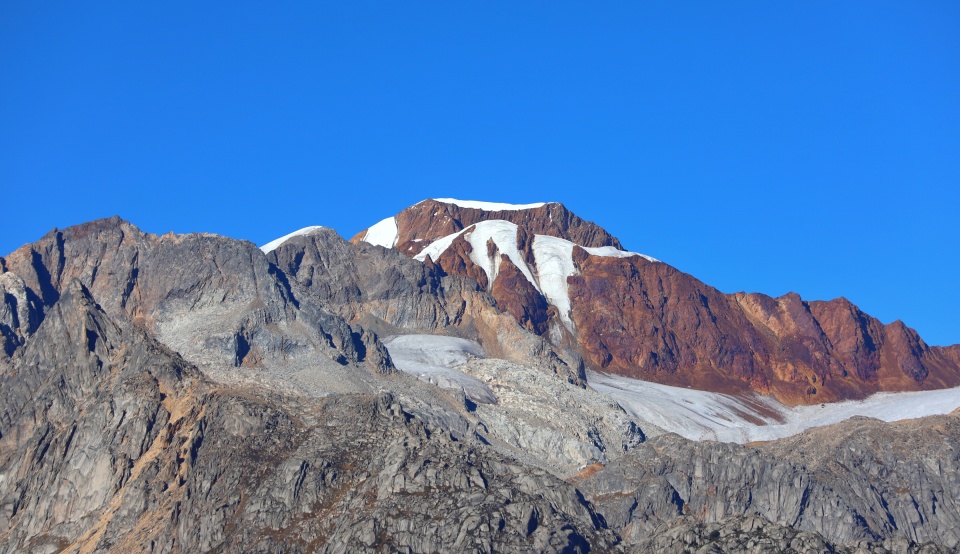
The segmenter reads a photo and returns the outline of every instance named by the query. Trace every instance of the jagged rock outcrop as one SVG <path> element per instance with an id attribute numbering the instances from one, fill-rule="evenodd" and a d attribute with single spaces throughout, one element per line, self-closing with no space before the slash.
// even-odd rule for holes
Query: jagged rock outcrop
<path id="1" fill-rule="evenodd" d="M 34 293 L 27 288 L 23 280 L 13 272 L 2 272 L 0 276 L 0 359 L 11 356 L 14 352 L 38 327 L 42 312 L 39 301 Z"/>
<path id="2" fill-rule="evenodd" d="M 457 367 L 497 391 L 496 405 L 478 404 L 465 417 L 474 420 L 486 439 L 506 445 L 505 453 L 563 476 L 572 476 L 593 463 L 609 463 L 642 444 L 646 437 L 639 424 L 631 418 L 610 398 L 593 390 L 576 388 L 543 373 L 527 371 L 503 360 L 477 359 Z"/>
<path id="3" fill-rule="evenodd" d="M 10 368 L 0 376 L 0 543 L 1 552 L 57 552 L 87 541 L 100 541 L 107 527 L 134 523 L 129 513 L 118 509 L 124 500 L 144 511 L 178 487 L 174 474 L 151 482 L 159 458 L 171 464 L 189 451 L 191 436 L 179 427 L 183 418 L 196 414 L 199 406 L 193 402 L 201 375 L 176 354 L 148 338 L 142 330 L 111 320 L 98 306 L 76 278 L 64 284 L 38 330 L 17 353 Z"/>
<path id="4" fill-rule="evenodd" d="M 956 446 L 960 441 L 960 413 L 889 424 L 865 418 L 855 418 L 842 424 L 811 430 L 792 438 L 753 446 L 686 441 L 674 435 L 657 436 L 584 480 L 580 488 L 596 504 L 612 528 L 619 531 L 627 542 L 643 541 L 658 528 L 669 528 L 685 515 L 702 524 L 721 523 L 728 519 L 755 515 L 792 529 L 819 534 L 831 544 L 843 545 L 896 538 L 920 544 L 931 543 L 952 548 L 960 545 L 960 455 Z"/>
<path id="5" fill-rule="evenodd" d="M 5 258 L 7 269 L 23 281 L 28 299 L 35 296 L 41 314 L 56 303 L 65 284 L 76 277 L 85 285 L 113 318 L 124 318 L 151 332 L 194 363 L 207 367 L 266 366 L 316 363 L 316 352 L 339 364 L 364 361 L 372 371 L 389 373 L 393 368 L 376 338 L 361 328 L 356 329 L 294 289 L 252 243 L 211 235 L 149 235 L 116 217 L 51 232 L 36 243 L 22 247 Z"/>
<path id="6" fill-rule="evenodd" d="M 946 348 L 927 346 L 915 331 L 898 321 L 884 325 L 844 299 L 808 302 L 793 293 L 777 298 L 745 293 L 725 294 L 668 265 L 643 256 L 595 248 L 620 244 L 593 223 L 583 222 L 557 204 L 482 209 L 465 208 L 452 201 L 424 201 L 395 216 L 395 249 L 440 267 L 445 273 L 473 280 L 496 299 L 498 306 L 526 328 L 549 339 L 554 346 L 575 348 L 591 368 L 660 383 L 728 393 L 758 392 L 771 395 L 789 405 L 812 404 L 862 398 L 879 391 L 929 390 L 960 385 L 960 345 Z M 490 240 L 484 245 L 468 239 L 480 227 L 501 220 L 516 228 L 515 236 Z M 558 237 L 572 242 L 568 250 L 538 250 L 538 236 Z M 368 233 L 361 233 L 352 240 L 361 243 Z"/>
<path id="7" fill-rule="evenodd" d="M 511 315 L 525 328 L 540 335 L 545 335 L 549 332 L 550 308 L 545 298 L 510 260 L 507 256 L 502 256 L 497 277 L 491 288 L 491 294 L 497 302 L 498 307 Z"/>
<path id="8" fill-rule="evenodd" d="M 890 538 L 883 541 L 860 541 L 847 545 L 837 545 L 829 542 L 817 533 L 801 531 L 754 516 L 741 516 L 709 524 L 702 523 L 693 518 L 683 517 L 669 524 L 658 527 L 651 536 L 640 541 L 629 550 L 638 553 L 656 552 L 663 553 L 679 553 L 694 552 L 706 554 L 738 553 L 751 554 L 763 554 L 771 552 L 794 554 L 891 554 L 950 554 L 956 550 L 931 543 L 919 544 L 904 538 Z"/>

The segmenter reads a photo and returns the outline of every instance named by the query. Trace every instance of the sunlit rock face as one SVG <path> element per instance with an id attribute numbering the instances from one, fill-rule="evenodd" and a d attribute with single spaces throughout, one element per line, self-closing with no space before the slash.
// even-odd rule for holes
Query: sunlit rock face
<path id="1" fill-rule="evenodd" d="M 584 221 L 558 203 L 515 205 L 446 199 L 419 202 L 374 227 L 390 229 L 386 235 L 377 229 L 361 232 L 352 241 L 360 244 L 368 239 L 441 269 L 444 273 L 470 279 L 493 297 L 499 309 L 511 315 L 523 327 L 548 339 L 555 346 L 575 350 L 592 369 L 678 386 L 736 394 L 755 392 L 771 396 L 789 405 L 817 404 L 847 399 L 861 399 L 875 392 L 927 390 L 960 385 L 960 347 L 928 347 L 915 332 L 898 321 L 885 326 L 844 299 L 808 302 L 791 293 L 779 298 L 747 293 L 726 294 L 656 259 L 624 250 L 616 238 L 592 222 Z"/>

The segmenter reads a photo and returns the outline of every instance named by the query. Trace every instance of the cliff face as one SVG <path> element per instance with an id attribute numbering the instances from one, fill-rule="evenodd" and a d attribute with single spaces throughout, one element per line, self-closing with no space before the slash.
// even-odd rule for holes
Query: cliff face
<path id="1" fill-rule="evenodd" d="M 889 424 L 865 418 L 806 432 L 795 437 L 752 447 L 683 441 L 674 435 L 658 437 L 580 482 L 581 488 L 604 515 L 608 524 L 628 541 L 653 550 L 682 551 L 696 543 L 709 543 L 708 534 L 733 525 L 739 536 L 762 535 L 762 527 L 779 527 L 793 530 L 769 533 L 789 541 L 799 532 L 810 533 L 828 545 L 879 542 L 898 534 L 894 529 L 907 530 L 902 536 L 911 542 L 953 545 L 960 541 L 960 522 L 953 493 L 959 481 L 960 461 L 953 446 L 960 437 L 960 419 L 956 414 Z M 786 551 L 785 545 L 772 543 L 766 551 Z M 745 530 L 742 518 L 758 518 Z M 889 551 L 875 543 L 869 550 Z M 910 551 L 908 541 L 901 551 Z"/>
<path id="2" fill-rule="evenodd" d="M 373 335 L 350 327 L 344 320 L 305 296 L 302 302 L 283 275 L 278 273 L 253 244 L 212 235 L 149 235 L 117 217 L 53 231 L 34 244 L 24 246 L 6 257 L 8 281 L 23 282 L 27 303 L 17 301 L 18 311 L 26 304 L 31 315 L 20 318 L 19 335 L 28 336 L 31 329 L 58 300 L 64 286 L 75 278 L 83 284 L 111 317 L 129 320 L 200 366 L 216 367 L 287 365 L 296 360 L 308 363 L 318 355 L 341 365 L 351 362 L 367 362 L 372 371 L 389 372 L 393 370 Z"/>
<path id="3" fill-rule="evenodd" d="M 558 204 L 487 210 L 461 207 L 457 202 L 424 201 L 397 214 L 396 249 L 441 268 L 445 273 L 469 279 L 491 294 L 499 308 L 529 330 L 547 338 L 558 347 L 573 347 L 594 369 L 667 384 L 728 393 L 756 391 L 791 405 L 860 399 L 879 391 L 926 390 L 960 385 L 960 365 L 955 348 L 928 347 L 914 331 L 898 321 L 885 326 L 844 299 L 808 302 L 791 293 L 779 298 L 747 293 L 725 294 L 668 265 L 651 258 L 621 251 L 617 240 L 592 223 L 582 221 Z M 360 242 L 367 234 L 360 233 L 353 241 Z M 491 237 L 485 243 L 476 236 Z"/>
<path id="4" fill-rule="evenodd" d="M 807 303 L 794 293 L 776 299 L 760 294 L 724 294 L 665 264 L 637 258 L 590 257 L 582 250 L 575 250 L 579 273 L 570 278 L 571 313 L 578 332 L 578 342 L 585 361 L 606 371 L 668 384 L 725 392 L 748 389 L 771 395 L 788 404 L 811 404 L 864 397 L 877 391 L 906 391 L 960 386 L 960 368 L 944 348 L 928 347 L 916 333 L 898 321 L 885 326 L 844 299 Z"/>

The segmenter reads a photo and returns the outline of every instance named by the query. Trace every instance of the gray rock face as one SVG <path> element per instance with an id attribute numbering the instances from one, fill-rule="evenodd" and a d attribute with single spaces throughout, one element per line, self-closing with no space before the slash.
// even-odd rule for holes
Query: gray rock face
<path id="1" fill-rule="evenodd" d="M 151 332 L 194 363 L 206 367 L 264 367 L 314 363 L 318 353 L 340 364 L 365 361 L 373 371 L 388 373 L 394 370 L 383 346 L 361 328 L 354 329 L 339 316 L 329 313 L 306 295 L 300 295 L 252 243 L 210 235 L 150 235 L 115 217 L 51 232 L 35 244 L 24 246 L 6 258 L 7 269 L 21 278 L 29 295 L 34 294 L 43 311 L 55 304 L 65 284 L 75 278 L 81 281 L 112 317 L 126 319 Z"/>
<path id="2" fill-rule="evenodd" d="M 321 229 L 308 235 L 291 238 L 268 254 L 268 258 L 292 282 L 297 283 L 318 301 L 353 322 L 385 335 L 421 332 L 447 334 L 479 341 L 489 355 L 517 362 L 539 366 L 575 384 L 584 385 L 585 375 L 582 358 L 574 352 L 556 349 L 544 339 L 524 329 L 510 316 L 497 309 L 495 300 L 472 280 L 445 275 L 439 267 L 410 259 L 399 251 L 363 243 L 349 244 L 331 229 Z"/>
<path id="3" fill-rule="evenodd" d="M 118 325 L 101 311 L 77 279 L 68 283 L 34 336 L 18 351 L 11 368 L 3 373 L 0 388 L 0 532 L 2 552 L 59 551 L 86 534 L 95 535 L 109 507 L 122 498 L 119 491 L 127 482 L 141 478 L 149 460 L 157 456 L 167 444 L 166 434 L 174 423 L 180 399 L 187 397 L 200 375 L 179 356 L 151 340 L 135 327 Z M 153 488 L 167 486 L 157 482 Z"/>
<path id="4" fill-rule="evenodd" d="M 659 436 L 626 454 L 582 483 L 582 491 L 595 502 L 609 524 L 628 541 L 637 541 L 657 527 L 688 515 L 703 523 L 723 522 L 726 518 L 756 515 L 797 530 L 815 532 L 834 545 L 898 538 L 920 544 L 931 543 L 953 547 L 960 543 L 960 508 L 957 501 L 960 490 L 960 416 L 948 415 L 888 424 L 864 418 L 806 432 L 795 437 L 752 447 L 708 442 L 694 443 L 672 435 Z"/>
<path id="5" fill-rule="evenodd" d="M 707 554 L 734 553 L 761 554 L 772 552 L 796 554 L 816 554 L 827 553 L 850 554 L 894 553 L 903 554 L 946 554 L 956 551 L 933 544 L 918 544 L 903 538 L 893 538 L 882 541 L 860 541 L 846 546 L 833 544 L 816 533 L 801 531 L 754 516 L 728 518 L 720 523 L 705 524 L 687 516 L 656 529 L 651 536 L 642 540 L 631 549 L 636 553 L 655 552 L 671 553 L 692 552 Z"/>
<path id="6" fill-rule="evenodd" d="M 496 391 L 498 401 L 495 405 L 479 404 L 465 417 L 475 421 L 485 437 L 502 442 L 510 447 L 507 452 L 519 458 L 529 456 L 533 465 L 544 465 L 562 477 L 570 477 L 594 463 L 606 463 L 639 446 L 646 439 L 639 425 L 608 397 L 593 390 L 573 387 L 549 375 L 530 371 L 501 360 L 474 360 L 458 367 Z"/>
<path id="7" fill-rule="evenodd" d="M 18 353 L 0 386 L 0 552 L 36 551 L 193 552 L 220 551 L 269 552 L 585 551 L 610 548 L 618 541 L 575 488 L 540 470 L 527 468 L 482 446 L 429 427 L 406 411 L 393 395 L 343 395 L 323 400 L 272 395 L 261 390 L 225 389 L 208 382 L 192 366 L 133 326 L 107 317 L 77 279 L 68 282 L 37 332 Z"/>
<path id="8" fill-rule="evenodd" d="M 41 318 L 41 310 L 38 299 L 26 286 L 23 280 L 13 272 L 0 273 L 0 359 L 11 356 L 16 349 L 35 331 Z"/>

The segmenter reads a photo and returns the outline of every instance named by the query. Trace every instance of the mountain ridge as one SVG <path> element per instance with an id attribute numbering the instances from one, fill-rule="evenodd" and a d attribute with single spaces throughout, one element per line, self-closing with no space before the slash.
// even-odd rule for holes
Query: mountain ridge
<path id="1" fill-rule="evenodd" d="M 392 246 L 411 257 L 438 265 L 445 272 L 472 279 L 493 295 L 498 305 L 522 325 L 558 345 L 576 348 L 591 368 L 672 385 L 732 393 L 750 390 L 771 395 L 788 404 L 811 404 L 861 398 L 880 391 L 933 389 L 960 385 L 960 345 L 928 347 L 915 331 L 898 322 L 884 325 L 844 299 L 806 302 L 793 292 L 775 299 L 759 293 L 725 294 L 676 269 L 645 256 L 624 252 L 619 242 L 595 224 L 581 220 L 560 204 L 547 203 L 492 210 L 461 207 L 482 202 L 427 200 L 403 210 L 392 219 L 397 228 Z M 572 242 L 568 263 L 574 268 L 558 275 L 562 292 L 551 292 L 543 286 L 544 276 L 555 268 L 544 271 L 536 247 L 538 236 L 554 237 Z M 516 227 L 515 237 L 507 237 L 509 229 L 494 232 L 487 241 L 466 239 L 499 220 Z M 553 213 L 564 213 L 571 225 L 554 225 Z M 368 232 L 361 231 L 351 241 L 364 241 Z M 600 251 L 597 247 L 612 247 L 617 250 Z"/>

